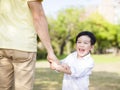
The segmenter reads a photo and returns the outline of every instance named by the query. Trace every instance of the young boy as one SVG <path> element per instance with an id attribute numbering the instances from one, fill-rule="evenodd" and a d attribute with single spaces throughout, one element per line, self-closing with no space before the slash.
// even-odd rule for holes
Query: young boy
<path id="1" fill-rule="evenodd" d="M 62 90 L 88 90 L 89 88 L 89 76 L 91 73 L 92 69 L 94 65 L 94 62 L 91 56 L 90 57 L 90 52 L 93 48 L 96 41 L 96 39 L 92 32 L 86 31 L 82 31 L 84 32 L 80 32 L 76 37 L 76 51 L 67 56 L 65 59 L 61 60 L 61 64 L 59 64 L 59 65 L 54 62 L 51 62 L 51 69 L 54 69 L 59 72 L 63 72 L 64 74 Z"/>

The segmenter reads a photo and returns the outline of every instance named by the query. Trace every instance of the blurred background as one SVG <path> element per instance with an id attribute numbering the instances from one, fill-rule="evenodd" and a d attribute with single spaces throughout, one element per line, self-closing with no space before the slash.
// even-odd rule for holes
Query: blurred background
<path id="1" fill-rule="evenodd" d="M 59 59 L 63 58 L 67 55 L 75 50 L 75 38 L 78 33 L 84 30 L 86 30 L 90 31 L 94 33 L 97 39 L 97 42 L 93 51 L 92 50 L 92 55 L 95 61 L 95 66 L 93 70 L 93 73 L 90 78 L 91 83 L 90 84 L 90 90 L 120 90 L 120 38 L 120 0 L 44 0 L 43 3 L 43 7 L 45 11 L 48 22 L 49 30 L 53 48 L 55 52 Z M 36 73 L 37 73 L 35 85 L 35 90 L 61 90 L 62 78 L 63 74 L 59 74 L 49 69 L 49 64 L 46 59 L 47 54 L 44 47 L 39 39 L 38 40 L 38 51 L 36 67 Z"/>
<path id="2" fill-rule="evenodd" d="M 97 39 L 97 43 L 93 52 L 95 54 L 110 54 L 119 55 L 120 51 L 120 8 L 120 0 L 77 0 L 64 0 L 57 1 L 59 0 L 53 0 L 52 2 L 48 0 L 44 0 L 43 5 L 45 12 L 47 16 L 49 27 L 50 34 L 52 42 L 52 44 L 57 55 L 64 55 L 68 54 L 74 50 L 75 42 L 74 44 L 75 38 L 75 37 L 79 32 L 84 30 L 88 30 L 94 33 Z M 43 50 L 44 48 L 41 43 L 39 39 L 38 40 L 38 47 L 40 51 L 43 51 L 42 53 L 45 54 L 44 50 Z"/>

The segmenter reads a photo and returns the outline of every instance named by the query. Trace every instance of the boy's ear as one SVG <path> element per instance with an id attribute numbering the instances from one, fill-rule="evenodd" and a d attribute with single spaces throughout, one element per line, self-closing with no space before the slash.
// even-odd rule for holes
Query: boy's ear
<path id="1" fill-rule="evenodd" d="M 90 52 L 91 50 L 91 53 L 94 49 L 94 44 L 93 46 L 92 44 Z"/>
<path id="2" fill-rule="evenodd" d="M 75 44 L 75 50 L 77 48 L 77 44 Z"/>

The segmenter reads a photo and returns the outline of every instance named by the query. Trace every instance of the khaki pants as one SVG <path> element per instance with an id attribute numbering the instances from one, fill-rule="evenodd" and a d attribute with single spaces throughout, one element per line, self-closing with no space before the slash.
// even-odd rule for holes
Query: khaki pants
<path id="1" fill-rule="evenodd" d="M 36 56 L 36 52 L 25 52 L 16 50 L 8 49 L 0 49 L 0 90 L 33 90 L 34 73 L 35 65 Z"/>

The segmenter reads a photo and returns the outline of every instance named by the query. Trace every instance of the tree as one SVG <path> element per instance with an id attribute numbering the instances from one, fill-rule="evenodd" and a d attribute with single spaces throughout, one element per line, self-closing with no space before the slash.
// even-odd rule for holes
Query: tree
<path id="1" fill-rule="evenodd" d="M 61 49 L 57 50 L 58 52 L 59 50 L 59 54 L 62 55 L 64 51 L 65 47 L 68 42 L 72 42 L 70 43 L 73 48 L 74 43 L 73 45 L 73 43 L 74 39 L 73 41 L 75 35 L 78 31 L 78 26 L 80 21 L 79 17 L 81 17 L 81 16 L 84 11 L 82 10 L 81 10 L 74 8 L 69 8 L 71 9 L 67 9 L 63 11 L 60 11 L 56 19 L 49 19 L 50 21 L 49 20 L 50 26 L 49 24 L 50 28 L 49 26 L 50 30 L 50 32 L 52 36 L 52 41 L 54 41 L 53 45 L 55 45 L 53 46 Z M 72 49 L 70 46 L 69 49 Z M 56 46 L 56 42 L 58 43 Z M 71 51 L 73 50 L 68 50 Z"/>
<path id="2" fill-rule="evenodd" d="M 58 55 L 67 54 L 74 50 L 75 42 L 74 44 L 75 38 L 75 36 L 81 31 L 86 30 L 90 31 L 94 33 L 97 39 L 97 42 L 95 48 L 95 52 L 93 53 L 98 53 L 103 54 L 101 53 L 106 53 L 106 49 L 113 47 L 117 47 L 118 51 L 120 47 L 120 27 L 119 25 L 115 25 L 110 23 L 103 18 L 100 14 L 96 12 L 91 14 L 89 17 L 86 17 L 86 13 L 83 9 L 69 8 L 65 10 L 59 12 L 57 17 L 55 18 L 57 19 L 51 18 L 48 19 L 49 24 L 49 28 L 51 36 L 53 46 L 55 51 Z"/>

